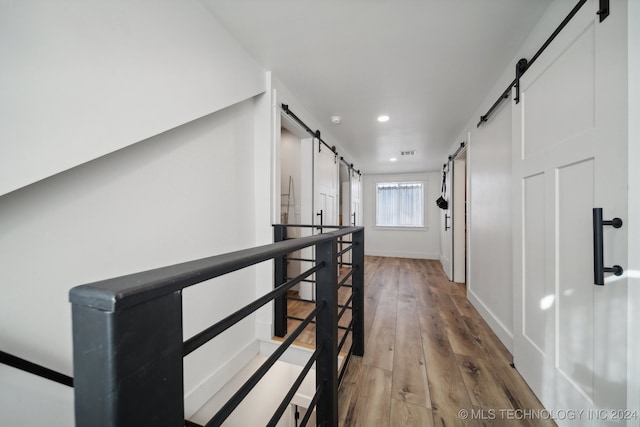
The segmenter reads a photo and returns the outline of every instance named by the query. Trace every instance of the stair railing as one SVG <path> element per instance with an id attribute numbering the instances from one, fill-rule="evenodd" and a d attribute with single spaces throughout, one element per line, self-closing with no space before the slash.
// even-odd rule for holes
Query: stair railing
<path id="1" fill-rule="evenodd" d="M 205 426 L 220 426 L 308 324 L 316 320 L 316 350 L 276 412 L 266 425 L 275 425 L 313 364 L 316 368 L 316 392 L 303 420 L 304 426 L 315 408 L 317 425 L 336 426 L 338 417 L 337 329 L 338 325 L 338 241 L 345 235 L 352 235 L 353 259 L 352 285 L 362 290 L 364 278 L 364 227 L 345 227 L 329 233 L 289 240 L 115 278 L 76 287 L 70 290 L 73 327 L 75 413 L 77 427 L 112 427 L 130 425 L 170 427 L 185 426 L 183 392 L 183 357 L 190 353 L 266 304 L 282 296 L 295 285 L 315 273 L 316 284 L 316 307 L 263 364 Z M 276 286 L 273 290 L 184 342 L 182 327 L 182 289 L 271 259 L 275 259 L 307 247 L 314 247 L 316 258 L 314 266 L 296 277 Z M 362 354 L 364 349 L 363 318 L 361 314 L 354 321 L 354 354 Z M 352 300 L 353 309 L 363 313 L 363 294 Z"/>

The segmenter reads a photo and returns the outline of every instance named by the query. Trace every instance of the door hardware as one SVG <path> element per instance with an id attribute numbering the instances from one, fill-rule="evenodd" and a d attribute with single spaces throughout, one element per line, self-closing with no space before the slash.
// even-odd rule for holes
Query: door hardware
<path id="1" fill-rule="evenodd" d="M 624 269 L 619 265 L 615 265 L 612 267 L 604 267 L 603 242 L 603 228 L 605 225 L 613 227 L 617 229 L 622 227 L 623 223 L 621 219 L 616 217 L 611 220 L 602 220 L 602 208 L 593 208 L 593 233 L 594 255 L 594 285 L 604 285 L 604 273 L 612 273 L 617 276 L 622 276 Z"/>

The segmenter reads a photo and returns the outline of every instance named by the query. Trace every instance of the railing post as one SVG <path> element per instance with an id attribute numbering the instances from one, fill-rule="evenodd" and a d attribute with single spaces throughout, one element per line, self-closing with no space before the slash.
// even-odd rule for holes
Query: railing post
<path id="1" fill-rule="evenodd" d="M 338 323 L 337 319 L 338 303 L 337 277 L 338 273 L 337 264 L 337 238 L 332 240 L 316 245 L 316 264 L 325 263 L 326 266 L 316 273 L 316 305 L 326 303 L 325 308 L 318 313 L 316 320 L 316 345 L 324 344 L 323 349 L 320 353 L 316 362 L 316 380 L 317 386 L 324 382 L 324 388 L 318 401 L 316 409 L 316 425 L 338 426 L 338 413 L 337 390 L 338 386 L 337 367 L 337 331 Z"/>
<path id="2" fill-rule="evenodd" d="M 129 303 L 121 294 L 103 289 L 88 290 L 78 287 L 71 290 L 70 297 L 72 305 L 75 409 L 75 426 L 83 427 L 149 426 L 175 427 L 184 425 L 182 306 L 181 292 L 177 291 L 154 299 Z"/>
<path id="3" fill-rule="evenodd" d="M 287 306 L 286 295 L 274 299 L 274 335 L 280 337 L 286 336 L 287 332 Z M 274 257 L 274 288 L 286 282 L 287 280 L 287 262 L 285 256 Z M 274 227 L 274 242 L 279 242 L 287 239 L 287 227 L 283 225 L 277 224 Z"/>
<path id="4" fill-rule="evenodd" d="M 354 319 L 353 328 L 353 354 L 357 356 L 363 356 L 365 347 L 364 336 L 364 278 L 364 229 L 353 233 L 352 238 L 353 245 L 352 254 L 352 266 L 355 270 L 352 277 L 352 290 L 354 294 L 352 303 Z"/>

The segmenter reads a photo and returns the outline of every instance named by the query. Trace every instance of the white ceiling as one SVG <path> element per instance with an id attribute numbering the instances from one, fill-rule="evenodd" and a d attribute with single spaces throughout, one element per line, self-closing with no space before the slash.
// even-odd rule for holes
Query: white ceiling
<path id="1" fill-rule="evenodd" d="M 493 87 L 549 4 L 549 0 L 208 0 L 203 0 L 217 18 L 266 69 L 270 69 L 313 115 L 326 121 L 320 129 L 332 133 L 354 158 L 348 160 L 365 173 L 392 173 L 436 170 L 441 166 L 463 128 L 488 92 Z M 408 158 L 399 156 L 401 150 L 416 150 L 416 155 Z M 341 115 L 344 121 L 337 126 L 331 123 L 331 115 Z M 379 124 L 375 119 L 382 114 L 390 115 L 391 121 Z"/>

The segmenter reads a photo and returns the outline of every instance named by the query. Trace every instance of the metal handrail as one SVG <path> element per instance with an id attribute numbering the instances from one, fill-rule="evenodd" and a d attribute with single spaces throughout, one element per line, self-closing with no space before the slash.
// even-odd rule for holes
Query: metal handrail
<path id="1" fill-rule="evenodd" d="M 337 324 L 337 244 L 341 236 L 351 234 L 358 252 L 357 276 L 353 281 L 358 284 L 357 296 L 350 299 L 357 308 L 364 304 L 363 291 L 364 227 L 340 227 L 337 231 L 289 240 L 128 275 L 75 287 L 68 296 L 73 306 L 73 322 L 76 423 L 79 427 L 98 425 L 113 426 L 122 424 L 168 426 L 184 425 L 183 382 L 183 357 L 271 301 L 278 302 L 289 288 L 312 274 L 316 275 L 318 298 L 315 309 L 258 370 L 206 425 L 218 425 L 225 419 L 308 324 L 316 323 L 317 343 L 326 343 L 316 356 L 316 375 L 318 390 L 312 404 L 318 403 L 317 414 L 330 424 L 337 422 Z M 182 289 L 272 259 L 278 264 L 286 254 L 315 245 L 317 262 L 315 266 L 290 281 L 275 283 L 275 289 L 186 341 L 182 337 Z M 364 353 L 363 320 L 360 314 L 355 328 L 353 317 L 349 328 L 359 335 L 353 339 L 356 355 Z M 135 401 L 136 405 L 122 404 Z"/>
<path id="2" fill-rule="evenodd" d="M 278 242 L 258 247 L 223 254 L 183 263 L 87 284 L 75 287 L 70 292 L 70 302 L 74 304 L 89 304 L 94 308 L 113 311 L 117 308 L 121 309 L 131 306 L 182 290 L 193 285 L 221 276 L 300 249 L 330 241 L 340 236 L 353 233 L 364 227 L 345 227 L 336 231 Z"/>

